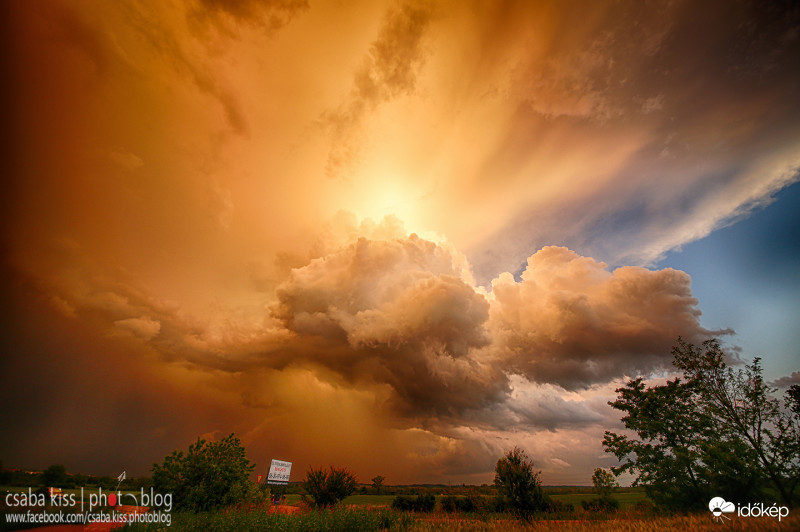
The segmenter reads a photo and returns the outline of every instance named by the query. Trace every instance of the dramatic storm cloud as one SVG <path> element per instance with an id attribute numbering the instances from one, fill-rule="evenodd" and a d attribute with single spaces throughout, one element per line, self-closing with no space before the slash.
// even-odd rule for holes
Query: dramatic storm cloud
<path id="1" fill-rule="evenodd" d="M 278 304 L 272 312 L 288 329 L 303 339 L 319 338 L 321 342 L 315 353 L 297 353 L 296 358 L 312 355 L 313 361 L 351 378 L 359 377 L 389 384 L 406 410 L 449 415 L 465 408 L 477 408 L 491 401 L 502 382 L 502 373 L 474 354 L 490 342 L 484 327 L 490 308 L 485 298 L 464 281 L 449 251 L 413 235 L 407 238 L 390 241 L 373 241 L 362 238 L 339 252 L 316 259 L 306 266 L 292 271 L 289 280 L 277 287 Z"/>
<path id="2" fill-rule="evenodd" d="M 300 476 L 308 465 L 347 465 L 364 481 L 380 473 L 390 482 L 490 482 L 496 457 L 517 443 L 531 452 L 547 483 L 588 483 L 593 468 L 613 464 L 599 445 L 604 431 L 620 423 L 607 403 L 628 377 L 663 378 L 671 371 L 670 351 L 679 336 L 696 343 L 715 335 L 742 360 L 762 355 L 767 378 L 783 387 L 797 381 L 797 184 L 800 177 L 800 11 L 755 1 L 553 2 L 206 0 L 155 3 L 52 0 L 2 3 L 6 170 L 1 192 L 2 356 L 0 366 L 3 435 L 0 450 L 4 466 L 38 468 L 61 462 L 72 472 L 145 475 L 151 464 L 202 435 L 239 434 L 261 473 L 272 457 L 292 460 Z"/>

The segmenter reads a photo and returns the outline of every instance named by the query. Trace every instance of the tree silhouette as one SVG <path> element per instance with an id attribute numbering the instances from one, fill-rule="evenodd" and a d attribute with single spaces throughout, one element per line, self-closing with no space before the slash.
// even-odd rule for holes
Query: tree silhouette
<path id="1" fill-rule="evenodd" d="M 67 486 L 69 478 L 66 472 L 65 466 L 61 465 L 51 465 L 42 473 L 42 480 L 45 486 L 50 487 L 57 487 L 62 488 Z"/>
<path id="2" fill-rule="evenodd" d="M 800 420 L 797 412 L 791 410 L 792 394 L 787 394 L 785 409 L 773 395 L 775 390 L 764 383 L 760 358 L 736 371 L 725 363 L 725 355 L 716 340 L 710 340 L 697 347 L 680 339 L 673 349 L 673 364 L 683 375 L 660 386 L 646 387 L 641 378 L 631 381 L 623 388 L 618 389 L 618 399 L 608 404 L 625 413 L 622 420 L 626 428 L 635 432 L 637 438 L 610 432 L 605 433 L 603 445 L 621 461 L 620 466 L 611 469 L 617 474 L 626 471 L 637 474 L 636 483 L 644 485 L 653 500 L 664 505 L 683 509 L 704 506 L 711 497 L 720 496 L 728 500 L 757 500 L 764 497 L 765 489 L 775 490 L 783 503 L 791 507 L 800 477 Z"/>
<path id="3" fill-rule="evenodd" d="M 383 484 L 385 477 L 381 476 L 382 475 L 377 475 L 371 479 L 372 483 L 373 490 L 374 490 L 376 494 L 380 494 L 382 492 Z"/>
<path id="4" fill-rule="evenodd" d="M 534 470 L 532 461 L 522 449 L 515 447 L 498 460 L 495 471 L 496 473 L 494 482 L 504 506 L 524 518 L 528 518 L 533 512 L 546 510 L 549 505 L 541 487 L 540 472 Z"/>

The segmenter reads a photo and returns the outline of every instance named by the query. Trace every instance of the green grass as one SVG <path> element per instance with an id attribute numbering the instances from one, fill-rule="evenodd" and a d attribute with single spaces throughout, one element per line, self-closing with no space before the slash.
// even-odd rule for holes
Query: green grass
<path id="1" fill-rule="evenodd" d="M 552 499 L 560 501 L 566 504 L 572 504 L 577 508 L 581 506 L 581 501 L 585 500 L 589 501 L 595 499 L 599 496 L 591 493 L 576 493 L 574 494 L 558 494 L 550 495 Z M 620 503 L 620 508 L 623 509 L 632 506 L 641 501 L 647 500 L 646 494 L 642 491 L 631 491 L 629 492 L 615 493 L 614 496 Z"/>
<path id="2" fill-rule="evenodd" d="M 343 500 L 342 504 L 346 505 L 369 506 L 390 506 L 395 497 L 392 495 L 351 495 Z"/>
<path id="3" fill-rule="evenodd" d="M 341 504 L 345 506 L 391 506 L 393 500 L 395 496 L 391 495 L 370 495 L 359 494 L 352 495 L 344 499 Z M 567 493 L 565 494 L 553 494 L 549 496 L 556 500 L 560 501 L 566 504 L 571 503 L 576 508 L 580 508 L 581 501 L 597 499 L 597 495 L 590 493 Z M 620 508 L 624 509 L 632 506 L 641 501 L 647 500 L 644 491 L 625 491 L 614 495 L 620 503 Z M 299 504 L 301 500 L 301 496 L 297 494 L 288 494 L 286 504 L 291 505 L 295 505 Z"/>
<path id="4" fill-rule="evenodd" d="M 554 531 L 563 532 L 647 532 L 655 531 L 674 532 L 773 532 L 800 530 L 800 515 L 790 516 L 780 523 L 774 518 L 740 518 L 724 524 L 715 522 L 709 512 L 697 515 L 683 516 L 633 518 L 624 516 L 606 520 L 538 521 L 532 524 L 513 520 L 494 520 L 482 521 L 461 519 L 417 521 L 406 530 L 410 532 L 448 531 L 461 532 L 501 532 L 531 530 L 542 532 Z"/>
<path id="5" fill-rule="evenodd" d="M 359 494 L 349 496 L 342 501 L 342 505 L 369 506 L 390 506 L 395 496 L 391 495 L 372 495 Z M 626 491 L 613 494 L 620 503 L 620 507 L 624 508 L 635 505 L 636 503 L 647 499 L 646 494 L 642 491 Z M 549 496 L 555 500 L 558 500 L 564 503 L 572 503 L 576 508 L 580 506 L 582 500 L 592 500 L 597 498 L 597 495 L 590 493 L 568 493 L 564 494 L 553 494 Z M 288 494 L 286 503 L 290 505 L 297 505 L 301 500 L 301 496 L 297 494 Z"/>
<path id="6" fill-rule="evenodd" d="M 302 499 L 301 495 L 297 494 L 287 494 L 286 497 L 286 504 L 291 505 L 297 505 Z"/>

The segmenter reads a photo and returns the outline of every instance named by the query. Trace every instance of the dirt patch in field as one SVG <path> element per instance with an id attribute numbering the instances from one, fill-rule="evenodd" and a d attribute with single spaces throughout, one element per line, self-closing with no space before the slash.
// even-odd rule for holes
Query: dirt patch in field
<path id="1" fill-rule="evenodd" d="M 296 506 L 282 505 L 272 505 L 268 511 L 269 514 L 280 514 L 293 515 L 301 513 L 301 508 Z"/>

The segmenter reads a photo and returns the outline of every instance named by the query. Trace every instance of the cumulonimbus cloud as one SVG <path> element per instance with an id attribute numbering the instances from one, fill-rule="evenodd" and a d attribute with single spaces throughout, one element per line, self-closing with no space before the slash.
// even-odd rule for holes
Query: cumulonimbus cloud
<path id="1" fill-rule="evenodd" d="M 730 331 L 708 331 L 700 326 L 698 302 L 691 292 L 689 274 L 671 269 L 654 271 L 638 267 L 623 267 L 609 273 L 605 264 L 588 257 L 582 257 L 567 248 L 549 246 L 529 257 L 519 282 L 506 272 L 492 282 L 494 300 L 489 327 L 493 336 L 493 342 L 507 371 L 518 372 L 532 381 L 557 384 L 568 389 L 586 387 L 624 375 L 646 373 L 669 364 L 671 347 L 679 335 L 691 341 L 698 341 L 713 334 L 724 334 Z"/>
<path id="2" fill-rule="evenodd" d="M 325 342 L 329 349 L 314 354 L 298 352 L 297 356 L 356 380 L 389 385 L 396 394 L 395 408 L 407 413 L 434 412 L 441 415 L 454 415 L 463 409 L 476 408 L 497 400 L 505 385 L 505 376 L 489 364 L 484 350 L 491 343 L 485 327 L 489 313 L 488 301 L 463 279 L 458 260 L 445 248 L 413 234 L 405 238 L 392 240 L 370 240 L 362 238 L 334 253 L 315 259 L 304 267 L 292 270 L 289 279 L 277 288 L 278 303 L 272 308 L 272 314 L 301 341 L 315 339 Z"/>
<path id="3" fill-rule="evenodd" d="M 343 385 L 374 391 L 381 405 L 401 427 L 416 422 L 446 432 L 466 422 L 492 431 L 521 427 L 554 429 L 597 422 L 599 414 L 582 401 L 561 397 L 568 391 L 602 386 L 624 377 L 669 369 L 671 347 L 679 335 L 694 342 L 726 331 L 709 331 L 700 326 L 697 301 L 692 295 L 689 275 L 679 271 L 625 267 L 609 272 L 605 264 L 562 247 L 545 247 L 531 256 L 519 281 L 507 272 L 495 278 L 489 292 L 475 285 L 466 258 L 446 242 L 434 242 L 403 231 L 399 220 L 356 224 L 348 218 L 330 229 L 345 236 L 326 240 L 339 244 L 319 250 L 304 265 L 290 269 L 275 290 L 261 326 L 243 324 L 228 316 L 221 325 L 197 320 L 133 287 L 130 278 L 115 282 L 111 276 L 93 275 L 92 279 L 105 279 L 102 285 L 87 289 L 85 276 L 47 288 L 72 310 L 70 316 L 103 321 L 110 334 L 128 333 L 130 341 L 145 342 L 170 361 L 184 361 L 197 368 L 234 373 L 254 369 L 306 368 Z"/>
<path id="4" fill-rule="evenodd" d="M 519 282 L 506 272 L 494 280 L 490 294 L 466 281 L 457 259 L 448 248 L 413 235 L 383 241 L 363 238 L 291 271 L 289 278 L 277 288 L 277 302 L 270 313 L 300 342 L 315 339 L 330 347 L 329 351 L 298 352 L 297 359 L 323 366 L 351 379 L 387 384 L 394 390 L 399 408 L 405 412 L 434 412 L 453 415 L 509 400 L 509 377 L 516 374 L 531 382 L 550 384 L 566 389 L 586 388 L 628 375 L 645 374 L 669 368 L 671 347 L 679 335 L 693 342 L 728 331 L 708 331 L 699 324 L 700 313 L 686 273 L 670 269 L 655 271 L 637 267 L 623 267 L 612 272 L 601 262 L 560 247 L 546 247 L 531 256 Z M 535 420 L 536 415 L 526 411 L 525 416 Z"/>

